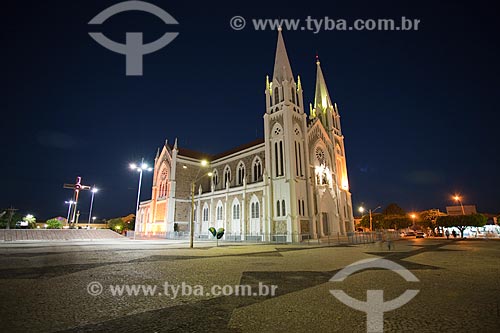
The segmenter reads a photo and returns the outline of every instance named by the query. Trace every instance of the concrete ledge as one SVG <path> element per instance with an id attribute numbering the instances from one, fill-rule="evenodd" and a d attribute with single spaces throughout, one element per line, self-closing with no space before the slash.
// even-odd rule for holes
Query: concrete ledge
<path id="1" fill-rule="evenodd" d="M 43 240 L 51 241 L 56 240 L 87 240 L 110 239 L 124 239 L 124 237 L 111 230 L 105 229 L 92 230 L 76 229 L 51 230 L 39 229 L 21 229 L 5 230 L 0 230 L 0 241 L 4 241 L 8 242 L 13 241 L 20 241 Z"/>

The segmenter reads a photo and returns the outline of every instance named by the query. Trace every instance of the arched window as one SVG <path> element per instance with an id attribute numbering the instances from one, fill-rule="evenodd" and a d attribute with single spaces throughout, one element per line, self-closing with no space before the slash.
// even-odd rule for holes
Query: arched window
<path id="1" fill-rule="evenodd" d="M 280 207 L 280 202 L 278 199 L 277 204 L 277 210 L 276 208 L 277 216 L 279 217 L 281 212 Z"/>
<path id="2" fill-rule="evenodd" d="M 292 103 L 295 104 L 295 91 L 294 87 L 291 87 L 291 93 Z"/>
<path id="3" fill-rule="evenodd" d="M 279 103 L 279 91 L 278 87 L 275 87 L 274 92 L 274 101 L 275 101 L 274 103 L 275 105 Z"/>
<path id="4" fill-rule="evenodd" d="M 226 184 L 231 182 L 231 171 L 229 166 L 226 166 L 224 170 L 224 182 L 223 186 L 226 187 Z"/>
<path id="5" fill-rule="evenodd" d="M 209 218 L 209 209 L 207 204 L 206 203 L 203 209 L 202 216 L 202 221 L 207 222 L 208 222 Z"/>
<path id="6" fill-rule="evenodd" d="M 286 213 L 285 200 L 282 200 L 282 216 L 286 216 Z"/>
<path id="7" fill-rule="evenodd" d="M 240 218 L 240 204 L 238 203 L 234 203 L 233 206 L 233 219 L 235 220 L 239 220 Z"/>
<path id="8" fill-rule="evenodd" d="M 252 202 L 251 207 L 251 218 L 259 218 L 260 210 L 259 203 L 257 200 L 256 202 Z"/>
<path id="9" fill-rule="evenodd" d="M 219 202 L 216 209 L 216 220 L 220 221 L 223 220 L 223 209 L 222 204 L 223 203 Z"/>
<path id="10" fill-rule="evenodd" d="M 243 183 L 245 176 L 245 167 L 243 163 L 244 162 L 240 162 L 238 166 L 237 173 L 237 185 L 243 185 Z"/>
<path id="11" fill-rule="evenodd" d="M 261 161 L 259 157 L 257 157 L 256 159 L 255 157 L 253 164 L 253 169 L 252 167 L 253 173 L 252 178 L 254 182 L 256 182 L 260 180 L 262 175 L 262 166 Z"/>
<path id="12" fill-rule="evenodd" d="M 283 146 L 283 141 L 280 141 L 279 144 L 279 152 L 280 170 L 280 174 L 278 175 L 283 176 L 284 174 L 284 163 Z"/>
<path id="13" fill-rule="evenodd" d="M 219 180 L 218 173 L 217 169 L 214 169 L 213 172 L 212 179 L 214 186 L 217 186 L 219 184 Z"/>
<path id="14" fill-rule="evenodd" d="M 168 177 L 168 172 L 166 168 L 165 168 L 161 171 L 159 179 L 160 185 L 159 183 L 158 197 L 161 198 L 166 196 L 166 192 Z"/>

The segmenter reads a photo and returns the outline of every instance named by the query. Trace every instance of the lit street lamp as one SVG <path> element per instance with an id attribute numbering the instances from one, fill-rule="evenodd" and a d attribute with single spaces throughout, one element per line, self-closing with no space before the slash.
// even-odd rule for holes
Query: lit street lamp
<path id="1" fill-rule="evenodd" d="M 415 221 L 417 216 L 415 215 L 417 214 L 412 213 L 410 216 L 413 222 L 412 227 L 414 231 L 415 229 Z"/>
<path id="2" fill-rule="evenodd" d="M 139 179 L 138 190 L 136 206 L 136 213 L 135 217 L 136 221 L 134 232 L 134 238 L 135 240 L 137 230 L 136 230 L 138 225 L 137 220 L 138 222 L 138 214 L 140 199 L 141 186 L 142 182 L 142 177 L 143 171 L 147 171 L 150 172 L 154 169 L 150 167 L 149 167 L 147 163 L 144 163 L 144 158 L 142 158 L 141 162 L 138 166 L 136 163 L 132 163 L 129 165 L 130 169 L 139 172 Z"/>
<path id="3" fill-rule="evenodd" d="M 382 207 L 380 206 L 378 206 L 374 209 L 369 209 L 369 215 L 370 227 L 370 231 L 373 231 L 372 214 L 374 212 L 378 209 Z M 359 207 L 359 212 L 363 213 L 365 210 L 365 208 L 363 207 Z"/>
<path id="4" fill-rule="evenodd" d="M 89 215 L 88 221 L 89 225 L 91 223 L 92 213 L 94 198 L 95 193 L 99 192 L 98 191 L 98 189 L 94 186 L 91 190 L 92 195 L 91 196 L 91 201 Z"/>
<path id="5" fill-rule="evenodd" d="M 460 204 L 462 212 L 462 215 L 466 215 L 465 214 L 464 208 L 462 203 L 461 198 L 459 195 L 455 195 L 453 198 L 454 200 Z"/>
<path id="6" fill-rule="evenodd" d="M 198 169 L 197 173 L 191 182 L 191 209 L 190 230 L 190 248 L 194 248 L 194 202 L 195 184 L 196 182 L 205 176 L 205 175 L 198 176 L 201 170 L 201 167 L 208 167 L 209 165 L 208 161 L 204 160 L 203 159 L 200 163 L 200 167 Z M 211 178 L 212 174 L 210 171 L 207 175 Z"/>
<path id="7" fill-rule="evenodd" d="M 74 204 L 74 201 L 72 200 L 68 200 L 70 201 L 65 201 L 65 204 L 68 204 L 67 222 L 69 225 L 69 221 L 71 209 L 72 204 Z"/>

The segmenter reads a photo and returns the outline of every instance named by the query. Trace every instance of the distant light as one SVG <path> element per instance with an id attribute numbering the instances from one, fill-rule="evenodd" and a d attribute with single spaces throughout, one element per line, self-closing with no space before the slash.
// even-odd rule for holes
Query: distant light
<path id="1" fill-rule="evenodd" d="M 91 191 L 94 193 L 98 192 L 100 190 L 98 189 L 94 187 L 94 189 L 93 187 Z"/>
<path id="2" fill-rule="evenodd" d="M 201 160 L 201 166 L 207 166 L 208 165 L 208 161 L 206 160 Z"/>
<path id="3" fill-rule="evenodd" d="M 150 167 L 151 168 L 149 168 L 146 170 L 150 172 L 154 169 Z"/>
<path id="4" fill-rule="evenodd" d="M 359 212 L 363 213 L 365 211 L 364 207 L 359 207 L 358 211 L 359 209 Z"/>
<path id="5" fill-rule="evenodd" d="M 211 173 L 210 171 L 207 175 L 210 177 L 214 176 L 213 175 L 212 171 Z"/>
<path id="6" fill-rule="evenodd" d="M 183 165 L 183 169 L 187 169 L 187 166 L 185 165 Z"/>
<path id="7" fill-rule="evenodd" d="M 410 216 L 413 220 L 414 218 L 415 220 L 416 216 L 415 214 L 411 214 Z"/>
<path id="8" fill-rule="evenodd" d="M 141 169 L 145 170 L 148 169 L 148 165 L 146 163 L 142 163 L 141 165 Z"/>
<path id="9" fill-rule="evenodd" d="M 28 214 L 27 213 L 26 218 L 29 219 L 33 218 L 33 215 L 32 214 Z"/>
<path id="10" fill-rule="evenodd" d="M 134 163 L 130 163 L 129 165 L 130 169 L 136 169 L 137 167 L 138 166 Z"/>
<path id="11" fill-rule="evenodd" d="M 95 215 L 93 218 L 92 216 L 92 220 L 95 221 L 96 219 Z"/>
<path id="12" fill-rule="evenodd" d="M 460 201 L 461 198 L 459 197 L 461 196 L 455 195 L 454 198 L 455 201 Z"/>

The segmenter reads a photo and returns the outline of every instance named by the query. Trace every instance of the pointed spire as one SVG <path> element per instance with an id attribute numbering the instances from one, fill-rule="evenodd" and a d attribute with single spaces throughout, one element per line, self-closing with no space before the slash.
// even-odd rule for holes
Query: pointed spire
<path id="1" fill-rule="evenodd" d="M 177 138 L 175 138 L 174 146 L 173 149 L 175 150 L 179 149 L 177 147 Z"/>
<path id="2" fill-rule="evenodd" d="M 316 56 L 317 71 L 316 84 L 315 96 L 314 107 L 321 110 L 325 113 L 328 107 L 332 106 L 332 104 L 328 90 L 326 84 L 322 71 L 320 64 L 319 58 L 320 57 Z"/>
<path id="3" fill-rule="evenodd" d="M 293 80 L 293 76 L 290 64 L 282 35 L 282 30 L 280 26 L 278 29 L 278 36 L 274 67 L 273 80 L 277 80 L 280 83 L 286 80 Z"/>
<path id="4" fill-rule="evenodd" d="M 158 148 L 157 151 L 155 159 L 156 161 L 159 157 L 160 153 L 160 148 Z"/>
<path id="5" fill-rule="evenodd" d="M 168 139 L 166 139 L 165 142 L 165 146 L 169 147 L 168 146 Z"/>

